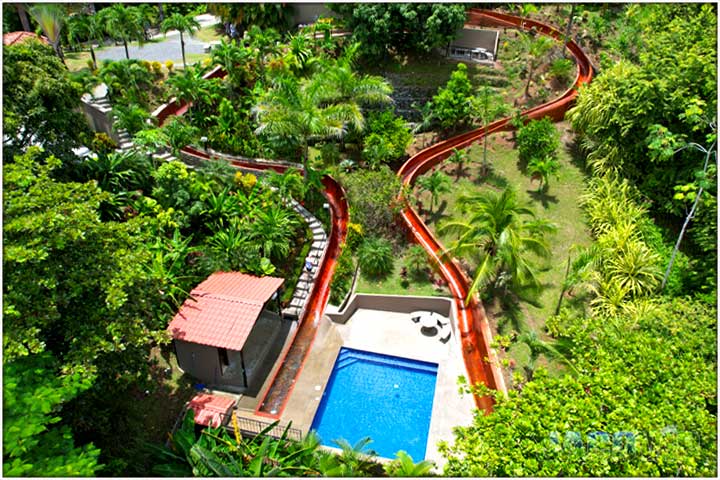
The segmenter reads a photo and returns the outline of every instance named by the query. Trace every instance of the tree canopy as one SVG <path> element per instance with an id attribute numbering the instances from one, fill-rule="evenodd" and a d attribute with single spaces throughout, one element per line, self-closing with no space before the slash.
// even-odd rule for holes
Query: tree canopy
<path id="1" fill-rule="evenodd" d="M 83 115 L 75 110 L 80 106 L 81 89 L 79 85 L 69 80 L 66 68 L 51 48 L 36 41 L 32 40 L 15 45 L 3 47 L 3 160 L 6 164 L 12 162 L 14 156 L 24 152 L 29 145 L 41 145 L 47 154 L 52 154 L 65 161 L 73 156 L 72 149 L 80 146 L 82 134 L 88 131 Z"/>
<path id="2" fill-rule="evenodd" d="M 680 298 L 655 303 L 652 308 L 633 315 L 601 316 L 591 319 L 562 316 L 550 324 L 551 331 L 571 345 L 570 360 L 579 373 L 551 376 L 541 368 L 522 389 L 511 390 L 507 399 L 499 395 L 492 415 L 477 413 L 470 427 L 458 427 L 454 444 L 442 448 L 448 458 L 445 474 L 455 476 L 628 476 L 715 476 L 717 471 L 715 455 L 716 368 L 715 309 L 697 302 Z"/>
<path id="3" fill-rule="evenodd" d="M 444 47 L 454 38 L 457 31 L 465 21 L 465 4 L 420 3 L 357 3 L 355 4 L 332 4 L 330 8 L 343 15 L 348 27 L 353 33 L 353 40 L 362 43 L 362 54 L 374 58 L 383 58 L 388 52 L 399 53 L 427 53 L 438 47 Z"/>

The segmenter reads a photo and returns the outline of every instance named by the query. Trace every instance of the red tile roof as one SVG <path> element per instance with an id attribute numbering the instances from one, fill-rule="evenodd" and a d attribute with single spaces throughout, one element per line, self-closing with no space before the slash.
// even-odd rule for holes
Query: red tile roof
<path id="1" fill-rule="evenodd" d="M 242 349 L 265 303 L 282 284 L 285 279 L 273 277 L 257 277 L 237 272 L 216 272 L 196 287 L 191 293 L 171 322 L 168 328 L 175 339 L 221 348 L 225 348 L 238 351 Z"/>
<path id="2" fill-rule="evenodd" d="M 35 34 L 35 33 L 23 31 L 10 32 L 12 33 L 3 34 L 3 45 L 12 45 L 23 42 L 31 38 L 38 40 L 43 43 L 49 44 L 48 39 L 44 36 Z"/>
<path id="3" fill-rule="evenodd" d="M 193 410 L 195 414 L 194 419 L 196 424 L 215 427 L 222 425 L 224 416 L 230 415 L 231 410 L 234 406 L 235 400 L 229 397 L 223 397 L 207 394 L 197 394 L 189 403 L 188 408 Z"/>

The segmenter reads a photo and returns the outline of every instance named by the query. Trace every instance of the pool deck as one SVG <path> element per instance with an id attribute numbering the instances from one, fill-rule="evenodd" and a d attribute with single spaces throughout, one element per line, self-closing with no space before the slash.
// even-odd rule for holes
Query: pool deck
<path id="1" fill-rule="evenodd" d="M 321 321 L 312 349 L 297 379 L 281 419 L 282 423 L 292 422 L 293 427 L 301 429 L 305 433 L 309 430 L 341 346 L 373 352 L 438 363 L 438 372 L 426 453 L 426 459 L 433 460 L 441 469 L 444 462 L 437 449 L 437 442 L 441 440 L 453 441 L 452 428 L 459 425 L 469 425 L 472 421 L 472 413 L 475 407 L 472 396 L 458 394 L 457 378 L 465 373 L 460 347 L 454 333 L 446 344 L 439 342 L 439 335 L 430 337 L 423 334 L 419 324 L 412 322 L 408 313 L 358 308 L 345 324 L 335 323 L 325 316 Z"/>

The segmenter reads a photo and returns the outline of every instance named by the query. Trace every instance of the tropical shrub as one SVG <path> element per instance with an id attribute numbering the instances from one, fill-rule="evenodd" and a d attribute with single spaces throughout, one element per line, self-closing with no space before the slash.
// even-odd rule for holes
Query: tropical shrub
<path id="1" fill-rule="evenodd" d="M 412 142 L 412 133 L 403 118 L 395 115 L 391 110 L 386 110 L 382 112 L 373 112 L 368 117 L 366 129 L 367 136 L 365 140 L 366 147 L 370 142 L 370 138 L 373 134 L 379 135 L 387 146 L 388 153 L 386 157 L 379 160 L 384 163 L 406 156 L 406 150 Z M 373 142 L 378 143 L 378 139 Z"/>
<path id="2" fill-rule="evenodd" d="M 342 250 L 337 262 L 331 285 L 330 302 L 336 305 L 343 301 L 350 290 L 355 271 L 355 267 L 353 259 L 352 251 L 347 244 L 342 246 Z"/>
<path id="3" fill-rule="evenodd" d="M 473 114 L 472 103 L 468 100 L 473 96 L 474 90 L 467 75 L 467 67 L 464 63 L 459 63 L 445 86 L 440 88 L 437 94 L 431 100 L 429 108 L 433 120 L 439 123 L 440 127 L 446 130 L 458 130 L 471 123 Z"/>
<path id="4" fill-rule="evenodd" d="M 96 132 L 93 136 L 90 145 L 90 149 L 94 152 L 100 155 L 106 155 L 118 148 L 118 144 L 111 138 L 105 133 L 101 132 Z"/>
<path id="5" fill-rule="evenodd" d="M 394 265 L 394 257 L 392 244 L 387 240 L 380 238 L 367 238 L 360 247 L 358 251 L 358 260 L 361 272 L 368 278 L 381 278 L 387 276 L 392 272 Z"/>
<path id="6" fill-rule="evenodd" d="M 540 120 L 532 120 L 518 130 L 516 139 L 520 160 L 526 163 L 534 158 L 543 159 L 548 156 L 555 157 L 560 146 L 560 142 L 559 133 L 550 119 L 546 117 Z"/>
<path id="7" fill-rule="evenodd" d="M 573 61 L 569 59 L 564 58 L 560 58 L 553 61 L 549 68 L 548 72 L 551 77 L 555 79 L 559 82 L 566 82 L 570 80 L 575 69 L 575 65 Z"/>
<path id="8" fill-rule="evenodd" d="M 396 225 L 395 216 L 401 207 L 396 200 L 397 193 L 401 187 L 401 183 L 397 176 L 389 167 L 383 165 L 376 171 L 361 170 L 349 173 L 343 173 L 338 176 L 347 193 L 351 218 L 362 226 L 363 233 L 368 237 L 382 237 L 390 239 L 398 238 L 399 233 Z"/>
<path id="9" fill-rule="evenodd" d="M 541 367 L 530 382 L 519 381 L 506 397 L 498 393 L 492 414 L 476 413 L 472 426 L 456 428 L 454 443 L 441 445 L 441 450 L 448 460 L 444 475 L 481 477 L 499 476 L 715 476 L 717 472 L 716 445 L 717 376 L 716 371 L 716 308 L 679 297 L 673 300 L 655 301 L 631 314 L 586 318 L 565 314 L 548 321 L 550 332 L 570 345 L 569 360 L 577 373 L 551 376 Z"/>

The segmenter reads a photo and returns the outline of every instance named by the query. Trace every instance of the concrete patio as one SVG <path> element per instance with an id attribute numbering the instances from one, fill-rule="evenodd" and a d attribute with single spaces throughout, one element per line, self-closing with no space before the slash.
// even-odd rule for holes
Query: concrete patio
<path id="1" fill-rule="evenodd" d="M 322 319 L 314 344 L 296 381 L 288 402 L 281 416 L 281 423 L 286 424 L 292 421 L 292 426 L 305 432 L 309 430 L 325 389 L 337 355 L 342 346 L 362 350 L 430 362 L 439 364 L 425 459 L 433 460 L 440 468 L 444 462 L 437 450 L 437 444 L 439 440 L 453 441 L 452 428 L 459 425 L 469 425 L 472 421 L 472 413 L 475 405 L 471 396 L 458 394 L 457 378 L 465 372 L 459 345 L 453 333 L 447 343 L 440 342 L 439 335 L 429 336 L 421 332 L 421 325 L 412 321 L 410 313 L 356 307 L 344 323 L 333 321 L 327 315 Z M 398 297 L 397 301 L 404 303 L 402 299 L 412 300 L 412 297 Z"/>

